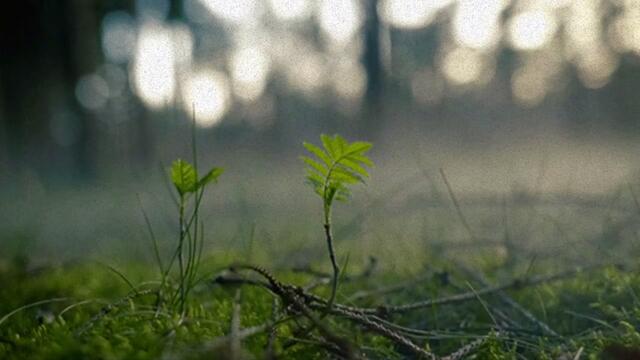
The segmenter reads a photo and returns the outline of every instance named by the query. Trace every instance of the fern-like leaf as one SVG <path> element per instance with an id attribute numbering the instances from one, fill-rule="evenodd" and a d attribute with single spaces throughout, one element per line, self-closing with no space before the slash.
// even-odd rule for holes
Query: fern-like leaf
<path id="1" fill-rule="evenodd" d="M 339 135 L 330 136 L 322 134 L 321 139 L 323 148 L 304 142 L 304 147 L 316 158 L 304 156 L 300 159 L 306 163 L 307 181 L 314 189 L 317 194 L 322 197 L 326 205 L 331 206 L 333 200 L 345 201 L 349 197 L 350 193 L 348 186 L 359 183 L 364 183 L 365 179 L 370 177 L 366 167 L 373 167 L 373 162 L 365 155 L 372 147 L 371 143 L 357 141 L 350 143 Z"/>

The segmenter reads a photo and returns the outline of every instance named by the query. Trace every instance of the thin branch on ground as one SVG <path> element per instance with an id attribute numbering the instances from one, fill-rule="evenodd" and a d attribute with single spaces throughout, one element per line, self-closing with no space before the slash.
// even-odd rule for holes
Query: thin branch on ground
<path id="1" fill-rule="evenodd" d="M 406 290 L 410 287 L 423 282 L 432 279 L 435 274 L 430 271 L 420 275 L 413 279 L 396 284 L 388 286 L 382 287 L 367 291 L 365 290 L 358 291 L 353 294 L 347 298 L 348 302 L 351 302 L 374 296 L 387 295 L 389 294 Z"/>
<path id="2" fill-rule="evenodd" d="M 515 290 L 538 285 L 562 280 L 570 278 L 580 274 L 585 271 L 603 267 L 608 265 L 595 265 L 587 267 L 571 269 L 559 273 L 548 275 L 544 275 L 526 278 L 519 278 L 503 284 L 486 287 L 473 292 L 473 291 L 458 294 L 439 298 L 420 301 L 408 304 L 391 306 L 380 306 L 376 308 L 362 308 L 362 309 L 347 307 L 366 314 L 389 313 L 401 313 L 431 307 L 435 305 L 455 304 L 476 299 L 476 295 L 482 295 L 493 294 L 497 292 L 511 289 Z"/>
<path id="3" fill-rule="evenodd" d="M 498 291 L 497 294 L 501 301 L 511 307 L 525 317 L 529 321 L 534 324 L 547 335 L 557 337 L 560 335 L 552 329 L 545 323 L 537 318 L 530 312 L 512 298 L 504 291 Z M 485 287 L 489 287 L 491 286 L 481 273 L 465 266 L 459 263 L 459 267 L 468 275 Z"/>
<path id="4" fill-rule="evenodd" d="M 144 290 L 137 290 L 122 298 L 115 302 L 108 304 L 101 309 L 100 312 L 87 321 L 84 325 L 77 330 L 76 335 L 82 335 L 97 323 L 103 318 L 114 310 L 122 306 L 139 297 L 150 295 L 157 295 L 158 291 L 157 289 L 146 289 Z"/>

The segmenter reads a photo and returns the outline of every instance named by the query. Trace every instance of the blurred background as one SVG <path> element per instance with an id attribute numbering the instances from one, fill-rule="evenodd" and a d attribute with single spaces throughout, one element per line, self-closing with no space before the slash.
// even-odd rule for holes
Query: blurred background
<path id="1" fill-rule="evenodd" d="M 593 218 L 634 203 L 617 199 L 623 188 L 632 190 L 640 153 L 640 0 L 135 0 L 23 0 L 0 14 L 0 242 L 6 252 L 29 251 L 44 259 L 115 253 L 132 255 L 149 250 L 140 208 L 145 208 L 159 233 L 174 236 L 173 207 L 164 177 L 173 158 L 190 158 L 191 126 L 195 121 L 200 164 L 228 169 L 207 202 L 214 243 L 229 244 L 258 228 L 262 238 L 320 239 L 322 234 L 308 230 L 320 228 L 318 199 L 305 187 L 300 156 L 302 140 L 317 142 L 320 133 L 339 133 L 352 140 L 374 141 L 372 156 L 377 165 L 369 185 L 355 194 L 354 204 L 340 210 L 353 226 L 367 224 L 362 215 L 376 212 L 392 223 L 389 213 L 397 217 L 396 232 L 410 239 L 414 231 L 433 235 L 434 226 L 453 237 L 461 235 L 441 224 L 455 223 L 449 208 L 439 209 L 436 204 L 450 204 L 438 170 L 443 167 L 454 192 L 470 207 L 470 223 L 492 235 L 501 222 L 492 210 L 536 201 L 551 204 L 562 195 L 562 214 L 577 203 L 579 214 L 590 213 L 579 224 L 571 211 L 569 221 L 577 237 L 593 232 Z M 548 231 L 560 232 L 558 223 Z M 558 219 L 558 212 L 545 217 Z M 353 230 L 360 237 L 373 237 Z"/>

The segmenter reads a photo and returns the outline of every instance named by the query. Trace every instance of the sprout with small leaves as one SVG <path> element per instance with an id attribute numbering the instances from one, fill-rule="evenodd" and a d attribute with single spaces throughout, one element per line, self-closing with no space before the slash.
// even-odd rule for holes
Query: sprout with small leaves
<path id="1" fill-rule="evenodd" d="M 302 160 L 307 164 L 306 171 L 307 182 L 314 188 L 315 193 L 323 199 L 324 228 L 329 254 L 333 269 L 332 290 L 326 311 L 330 311 L 336 296 L 338 278 L 340 270 L 337 263 L 333 246 L 333 240 L 331 228 L 331 211 L 334 200 L 345 201 L 350 197 L 350 186 L 359 183 L 364 183 L 369 174 L 366 167 L 372 167 L 373 163 L 366 155 L 373 145 L 367 142 L 348 142 L 339 135 L 330 136 L 321 135 L 322 144 L 324 149 L 305 141 L 304 146 L 314 157 L 303 156 Z"/>
<path id="2" fill-rule="evenodd" d="M 184 314 L 186 300 L 195 280 L 200 263 L 200 257 L 203 245 L 203 236 L 202 231 L 199 232 L 199 222 L 198 218 L 199 210 L 206 186 L 217 181 L 218 177 L 223 173 L 223 169 L 214 167 L 199 179 L 197 167 L 183 160 L 179 159 L 173 162 L 170 173 L 172 182 L 178 193 L 179 229 L 179 242 L 170 265 L 165 271 L 163 277 L 163 283 L 176 257 L 178 261 L 179 276 L 178 301 L 181 313 Z M 191 194 L 196 195 L 191 216 L 186 220 L 185 211 L 188 200 Z M 185 240 L 187 245 L 185 250 Z"/>
<path id="3" fill-rule="evenodd" d="M 171 170 L 171 179 L 180 196 L 183 196 L 187 194 L 194 193 L 203 188 L 210 183 L 215 183 L 220 175 L 225 171 L 221 168 L 213 168 L 206 174 L 198 180 L 198 175 L 194 166 L 183 160 L 179 159 L 173 162 Z"/>

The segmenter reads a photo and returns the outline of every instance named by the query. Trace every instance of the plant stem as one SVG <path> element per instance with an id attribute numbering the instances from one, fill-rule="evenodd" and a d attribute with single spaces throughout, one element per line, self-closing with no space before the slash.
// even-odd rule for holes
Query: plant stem
<path id="1" fill-rule="evenodd" d="M 340 270 L 336 260 L 335 251 L 334 251 L 332 234 L 331 229 L 330 217 L 326 215 L 324 227 L 326 239 L 330 258 L 332 265 L 333 270 L 333 274 L 331 286 L 331 292 L 329 300 L 327 304 L 327 312 L 331 311 L 336 295 L 338 283 L 338 278 Z"/>
<path id="2" fill-rule="evenodd" d="M 187 298 L 192 287 L 192 282 L 196 275 L 199 260 L 197 255 L 198 251 L 199 234 L 199 225 L 203 225 L 199 221 L 199 208 L 204 192 L 204 187 L 200 192 L 196 194 L 196 198 L 195 205 L 191 219 L 187 222 L 185 231 L 188 242 L 188 246 L 187 263 L 185 271 L 185 281 L 184 279 L 185 286 L 184 297 Z"/>
<path id="3" fill-rule="evenodd" d="M 183 260 L 183 250 L 185 234 L 186 230 L 184 226 L 184 222 L 185 200 L 183 195 L 181 195 L 179 200 L 179 225 L 180 229 L 179 234 L 178 255 L 179 271 L 179 277 L 180 285 L 179 283 L 180 295 L 180 313 L 183 314 L 184 312 L 184 301 L 185 289 L 184 282 L 185 278 Z"/>

